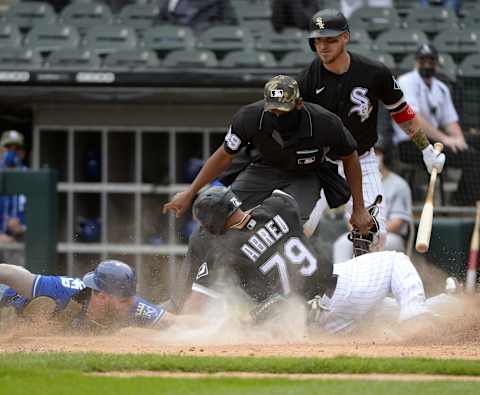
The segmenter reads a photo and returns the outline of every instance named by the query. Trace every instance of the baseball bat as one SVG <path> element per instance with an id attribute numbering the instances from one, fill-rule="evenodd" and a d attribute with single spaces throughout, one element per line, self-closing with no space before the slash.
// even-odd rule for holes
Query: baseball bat
<path id="1" fill-rule="evenodd" d="M 428 188 L 425 203 L 422 212 L 419 225 L 415 247 L 417 252 L 424 253 L 428 251 L 430 241 L 432 226 L 433 219 L 434 197 L 435 186 L 437 177 L 437 170 L 434 168 L 431 173 L 430 180 Z M 441 152 L 443 149 L 443 143 L 435 143 L 434 148 L 437 152 Z"/>
<path id="2" fill-rule="evenodd" d="M 466 291 L 469 293 L 474 293 L 476 289 L 477 269 L 479 250 L 480 238 L 479 234 L 480 222 L 480 201 L 476 201 L 476 218 L 471 240 L 466 281 Z"/>

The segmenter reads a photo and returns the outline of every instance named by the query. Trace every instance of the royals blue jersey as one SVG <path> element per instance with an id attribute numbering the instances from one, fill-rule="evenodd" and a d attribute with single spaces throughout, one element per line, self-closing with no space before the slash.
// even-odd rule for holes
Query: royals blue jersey
<path id="1" fill-rule="evenodd" d="M 61 310 L 67 306 L 71 299 L 85 288 L 85 285 L 81 279 L 61 276 L 51 276 L 37 275 L 34 282 L 32 292 L 33 297 L 43 296 L 47 296 L 55 299 L 58 309 Z M 163 308 L 153 304 L 138 296 L 134 296 L 134 301 L 130 310 L 130 324 L 137 326 L 149 326 L 153 325 L 161 319 L 165 312 Z M 19 313 L 30 300 L 18 294 L 11 288 L 7 288 L 3 293 L 0 299 L 0 306 L 14 306 Z"/>

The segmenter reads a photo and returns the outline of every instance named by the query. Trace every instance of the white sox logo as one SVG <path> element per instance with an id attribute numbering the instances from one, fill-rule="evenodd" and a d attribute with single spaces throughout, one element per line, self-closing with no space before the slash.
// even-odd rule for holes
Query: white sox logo
<path id="1" fill-rule="evenodd" d="M 367 96 L 368 89 L 361 87 L 355 87 L 351 92 L 350 99 L 355 105 L 349 110 L 348 117 L 353 113 L 357 113 L 362 123 L 369 118 L 370 115 L 373 108 L 372 103 L 371 105 L 370 100 Z"/>

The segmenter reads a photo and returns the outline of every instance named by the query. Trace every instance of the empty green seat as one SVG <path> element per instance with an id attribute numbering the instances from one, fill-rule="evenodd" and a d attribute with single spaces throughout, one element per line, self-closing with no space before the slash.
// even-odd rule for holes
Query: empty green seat
<path id="1" fill-rule="evenodd" d="M 145 49 L 134 49 L 132 50 L 123 50 L 112 53 L 107 56 L 104 63 L 104 67 L 114 69 L 138 69 L 157 68 L 161 65 L 155 52 Z"/>
<path id="2" fill-rule="evenodd" d="M 99 25 L 106 25 L 112 23 L 112 13 L 109 7 L 105 4 L 92 1 L 93 2 L 75 2 L 71 3 L 64 8 L 61 13 L 61 20 L 66 24 L 74 26 L 79 29 L 80 33 L 84 33 L 91 27 Z"/>
<path id="3" fill-rule="evenodd" d="M 378 33 L 398 27 L 400 22 L 398 15 L 395 9 L 383 7 L 361 7 L 354 12 L 348 20 L 353 32 L 357 29 L 363 29 L 373 34 Z"/>
<path id="4" fill-rule="evenodd" d="M 411 29 L 406 30 L 398 29 L 394 29 L 383 33 L 376 39 L 372 46 L 372 48 L 375 52 L 388 53 L 395 55 L 400 55 L 414 53 L 421 44 L 428 43 L 428 38 L 422 31 Z"/>
<path id="5" fill-rule="evenodd" d="M 469 12 L 465 14 L 465 15 L 462 20 L 462 26 L 466 29 L 478 29 L 480 26 L 480 8 L 476 8 L 476 9 L 469 10 Z"/>
<path id="6" fill-rule="evenodd" d="M 368 34 L 366 30 L 362 29 L 356 29 L 352 31 L 351 30 L 349 44 L 347 45 L 362 45 L 370 47 L 372 43 L 372 41 Z"/>
<path id="7" fill-rule="evenodd" d="M 75 48 L 78 46 L 80 39 L 78 32 L 74 27 L 66 25 L 56 24 L 46 24 L 42 23 L 34 26 L 27 35 L 25 39 L 25 44 L 30 47 L 42 52 L 45 51 L 52 51 L 64 48 Z"/>
<path id="8" fill-rule="evenodd" d="M 96 69 L 100 68 L 101 62 L 99 56 L 89 49 L 83 48 L 79 49 L 63 49 L 52 52 L 48 57 L 46 61 L 46 66 L 55 69 L 64 69 L 83 70 Z"/>
<path id="9" fill-rule="evenodd" d="M 123 7 L 120 13 L 119 17 L 120 23 L 121 23 L 134 28 L 139 31 L 145 30 L 153 25 L 158 20 L 160 12 L 160 8 L 158 4 L 151 3 L 147 3 L 141 4 L 135 3 L 137 4 L 128 4 Z"/>
<path id="10" fill-rule="evenodd" d="M 150 49 L 161 52 L 166 52 L 174 50 L 187 49 L 192 49 L 195 44 L 195 39 L 193 31 L 188 27 L 172 25 L 163 25 L 161 26 L 155 26 L 148 29 L 144 32 L 143 39 L 145 46 Z"/>
<path id="11" fill-rule="evenodd" d="M 471 77 L 476 78 L 480 77 L 480 54 L 473 54 L 466 57 L 458 67 L 458 75 L 462 77 L 466 77 L 471 78 Z"/>
<path id="12" fill-rule="evenodd" d="M 86 37 L 86 46 L 88 47 L 98 54 L 105 54 L 121 50 L 135 49 L 137 42 L 137 38 L 133 28 L 116 25 L 107 25 L 105 26 L 96 26 L 88 30 Z"/>
<path id="13" fill-rule="evenodd" d="M 365 53 L 362 55 L 368 58 L 382 63 L 391 70 L 395 70 L 396 66 L 394 58 L 391 54 L 387 53 L 369 52 L 370 53 Z"/>
<path id="14" fill-rule="evenodd" d="M 187 68 L 208 67 L 217 67 L 218 63 L 217 59 L 215 55 L 212 51 L 204 50 L 191 49 L 189 50 L 180 50 L 174 51 L 168 54 L 165 58 L 163 62 L 164 67 L 183 67 Z"/>
<path id="15" fill-rule="evenodd" d="M 280 67 L 289 68 L 301 68 L 305 67 L 311 63 L 317 56 L 312 52 L 309 53 L 305 51 L 293 51 L 288 53 L 280 60 L 279 64 Z"/>
<path id="16" fill-rule="evenodd" d="M 454 29 L 440 33 L 434 40 L 433 43 L 436 48 L 439 52 L 451 54 L 457 63 L 462 60 L 464 56 L 468 55 L 468 54 L 480 52 L 480 46 L 479 42 L 480 32 L 480 26 L 478 30 L 467 29 L 463 30 Z"/>
<path id="17" fill-rule="evenodd" d="M 201 34 L 196 44 L 197 48 L 201 49 L 205 49 L 217 52 L 221 52 L 237 50 L 252 49 L 254 45 L 254 41 L 249 31 L 237 26 L 231 26 L 223 25 L 221 26 L 215 26 L 208 29 Z"/>
<path id="18" fill-rule="evenodd" d="M 349 50 L 348 51 L 359 54 L 363 55 L 363 54 L 367 53 L 367 54 L 372 52 L 372 48 L 371 45 L 367 45 L 360 43 L 356 44 L 349 44 L 347 48 Z"/>
<path id="19" fill-rule="evenodd" d="M 277 63 L 272 53 L 262 51 L 248 50 L 244 51 L 235 51 L 228 53 L 222 61 L 220 65 L 222 67 L 226 67 L 230 68 L 234 67 L 243 68 L 253 68 L 276 67 Z"/>
<path id="20" fill-rule="evenodd" d="M 286 29 L 280 33 L 272 31 L 266 31 L 257 39 L 256 46 L 256 50 L 269 51 L 277 53 L 283 53 L 300 49 L 305 49 L 308 45 L 308 40 L 305 33 L 297 29 Z"/>
<path id="21" fill-rule="evenodd" d="M 42 58 L 40 54 L 34 50 L 30 48 L 20 47 L 5 47 L 0 50 L 0 69 L 4 70 L 7 69 L 15 70 L 22 69 L 36 69 L 42 67 Z"/>
<path id="22" fill-rule="evenodd" d="M 457 17 L 452 9 L 441 7 L 429 7 L 427 8 L 418 8 L 409 13 L 405 20 L 406 27 L 422 30 L 428 34 L 433 34 L 451 29 L 458 24 Z"/>
<path id="23" fill-rule="evenodd" d="M 243 21 L 262 20 L 266 21 L 271 19 L 272 14 L 271 7 L 269 1 L 263 0 L 237 0 L 231 2 L 236 15 L 239 21 Z"/>
<path id="24" fill-rule="evenodd" d="M 8 22 L 2 22 L 0 25 L 0 47 L 13 47 L 21 45 L 21 40 L 22 36 L 18 28 L 15 24 Z"/>
<path id="25" fill-rule="evenodd" d="M 16 25 L 21 29 L 29 29 L 38 23 L 54 23 L 56 19 L 56 14 L 52 6 L 47 3 L 31 1 L 20 1 L 10 5 L 5 15 L 6 20 Z"/>

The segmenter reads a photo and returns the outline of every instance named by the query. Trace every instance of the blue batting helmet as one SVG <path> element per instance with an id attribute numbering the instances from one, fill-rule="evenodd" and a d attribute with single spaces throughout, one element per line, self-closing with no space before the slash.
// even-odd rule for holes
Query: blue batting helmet
<path id="1" fill-rule="evenodd" d="M 240 206 L 241 202 L 229 188 L 218 186 L 214 186 L 201 193 L 194 202 L 193 209 L 193 215 L 207 231 L 213 234 L 220 234 L 224 233 L 227 220 Z"/>
<path id="2" fill-rule="evenodd" d="M 95 270 L 95 271 L 87 273 L 83 278 L 84 285 L 95 290 L 104 292 L 111 295 L 125 298 L 128 297 L 134 296 L 136 291 L 136 276 L 134 271 L 126 264 L 117 260 L 107 260 L 99 263 Z"/>

